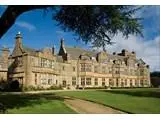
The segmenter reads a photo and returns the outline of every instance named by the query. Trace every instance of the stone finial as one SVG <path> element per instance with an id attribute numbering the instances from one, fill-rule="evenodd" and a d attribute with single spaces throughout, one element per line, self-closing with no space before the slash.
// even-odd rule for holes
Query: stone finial
<path id="1" fill-rule="evenodd" d="M 21 34 L 20 30 L 17 34 L 21 35 L 19 34 Z"/>
<path id="2" fill-rule="evenodd" d="M 58 55 L 65 55 L 66 53 L 65 47 L 64 44 L 64 39 L 62 38 L 60 42 L 61 42 L 60 45 L 60 47 Z"/>
<path id="3" fill-rule="evenodd" d="M 19 31 L 16 35 L 16 40 L 18 38 L 22 38 L 21 32 Z"/>
<path id="4" fill-rule="evenodd" d="M 61 38 L 61 45 L 64 45 L 64 38 Z"/>
<path id="5" fill-rule="evenodd" d="M 56 46 L 54 45 L 53 44 L 52 51 L 53 56 L 55 54 L 55 50 Z"/>

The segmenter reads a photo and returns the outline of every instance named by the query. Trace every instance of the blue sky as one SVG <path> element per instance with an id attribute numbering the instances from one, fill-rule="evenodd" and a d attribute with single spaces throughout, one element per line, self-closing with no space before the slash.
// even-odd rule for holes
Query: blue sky
<path id="1" fill-rule="evenodd" d="M 34 10 L 36 11 L 32 11 L 25 13 L 19 17 L 16 21 L 16 22 L 9 31 L 5 34 L 0 42 L 0 45 L 6 45 L 12 47 L 15 41 L 14 38 L 17 32 L 19 31 L 21 32 L 23 37 L 23 41 L 24 45 L 34 48 L 39 49 L 47 46 L 48 47 L 52 47 L 50 46 L 55 45 L 58 50 L 59 47 L 59 42 L 61 38 L 64 38 L 65 40 L 65 44 L 68 45 L 73 45 L 77 46 L 86 47 L 82 42 L 73 40 L 75 38 L 74 34 L 70 32 L 65 33 L 59 28 L 61 27 L 56 26 L 56 21 L 52 20 L 52 16 L 51 12 L 49 12 L 45 15 L 43 11 L 44 10 Z M 5 9 L 5 7 L 0 7 L 0 16 L 3 12 L 3 9 Z"/>
<path id="2" fill-rule="evenodd" d="M 65 40 L 65 44 L 68 46 L 77 46 L 85 48 L 89 48 L 89 45 L 86 45 L 80 41 L 77 42 L 74 38 L 74 33 L 69 32 L 65 32 L 60 29 L 60 27 L 56 26 L 56 21 L 53 21 L 51 12 L 49 12 L 45 15 L 43 11 L 44 10 L 34 10 L 36 11 L 32 11 L 22 14 L 16 21 L 16 22 L 8 32 L 1 38 L 0 43 L 0 47 L 2 46 L 6 46 L 10 48 L 11 49 L 13 49 L 15 41 L 14 37 L 19 30 L 22 34 L 23 38 L 23 44 L 27 46 L 32 48 L 39 49 L 46 47 L 50 47 L 54 45 L 55 45 L 57 50 L 59 49 L 59 44 L 60 38 L 64 38 Z M 157 46 L 157 44 L 160 44 L 159 40 L 160 36 L 160 6 L 145 6 L 144 8 L 136 13 L 136 16 L 145 18 L 142 22 L 144 29 L 143 34 L 144 32 L 144 38 L 141 38 L 134 36 L 131 35 L 129 39 L 125 41 L 125 37 L 124 39 L 121 34 L 119 34 L 112 39 L 116 42 L 116 45 L 112 46 L 107 46 L 106 50 L 108 50 L 108 52 L 115 52 L 113 51 L 119 52 L 124 48 L 136 51 L 137 55 L 139 58 L 143 58 L 145 62 L 151 66 L 152 71 L 156 70 L 160 70 L 160 60 L 159 55 L 160 57 L 159 48 L 160 46 Z M 0 6 L 0 17 L 6 8 L 5 6 L 4 6 Z M 137 49 L 137 48 L 141 48 L 142 49 Z"/>

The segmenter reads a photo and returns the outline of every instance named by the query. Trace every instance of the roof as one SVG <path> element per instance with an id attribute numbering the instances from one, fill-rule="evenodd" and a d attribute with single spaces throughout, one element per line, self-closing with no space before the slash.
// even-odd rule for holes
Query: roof
<path id="1" fill-rule="evenodd" d="M 30 48 L 26 46 L 23 45 L 23 49 L 26 53 L 35 54 L 36 54 L 37 50 L 32 48 Z"/>
<path id="2" fill-rule="evenodd" d="M 141 59 L 139 59 L 135 61 L 139 64 L 143 64 L 144 66 L 145 62 Z"/>
<path id="3" fill-rule="evenodd" d="M 65 47 L 67 53 L 71 55 L 69 56 L 73 59 L 78 59 L 78 57 L 82 54 L 88 54 L 89 56 L 96 57 L 96 55 L 97 53 L 93 51 L 87 50 L 77 47 Z"/>
<path id="4" fill-rule="evenodd" d="M 116 55 L 108 54 L 108 59 L 112 59 L 113 60 L 117 59 L 124 60 L 124 58 L 127 58 L 124 56 Z"/>

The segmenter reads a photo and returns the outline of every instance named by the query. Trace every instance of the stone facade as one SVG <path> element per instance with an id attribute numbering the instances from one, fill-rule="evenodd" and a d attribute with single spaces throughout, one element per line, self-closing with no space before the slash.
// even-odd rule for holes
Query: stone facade
<path id="1" fill-rule="evenodd" d="M 1 49 L 0 62 L 0 83 L 2 81 L 6 81 L 7 79 L 8 66 L 8 62 L 9 50 L 8 48 L 3 48 Z"/>
<path id="2" fill-rule="evenodd" d="M 55 53 L 55 48 L 46 48 L 42 50 L 35 50 L 27 47 L 22 44 L 22 37 L 19 32 L 16 36 L 16 42 L 15 47 L 12 53 L 9 58 L 8 79 L 11 80 L 18 80 L 22 86 L 36 86 L 34 87 L 42 86 L 45 88 L 53 85 L 60 86 L 64 88 L 69 88 L 71 89 L 89 87 L 100 87 L 104 86 L 111 87 L 150 87 L 150 75 L 149 66 L 141 59 L 136 59 L 136 52 L 130 52 L 124 49 L 120 53 L 116 54 L 117 53 L 110 54 L 104 51 L 100 52 L 85 50 L 81 48 L 77 47 L 67 47 L 64 45 L 64 41 L 62 38 L 60 48 L 58 54 Z"/>

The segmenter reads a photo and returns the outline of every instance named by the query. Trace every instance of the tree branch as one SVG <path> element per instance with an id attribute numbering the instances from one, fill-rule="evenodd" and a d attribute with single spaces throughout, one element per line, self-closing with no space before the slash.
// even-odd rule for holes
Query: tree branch
<path id="1" fill-rule="evenodd" d="M 42 9 L 47 8 L 52 6 L 49 5 L 42 5 L 37 6 L 8 6 L 6 10 L 3 14 L 0 19 L 0 38 L 4 35 L 15 22 L 19 15 L 24 14 L 22 13 L 27 12 L 31 10 L 38 9 Z"/>

